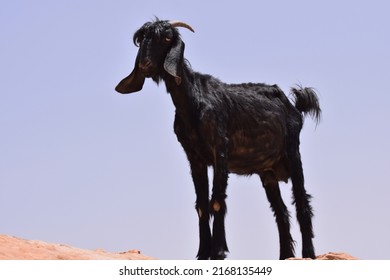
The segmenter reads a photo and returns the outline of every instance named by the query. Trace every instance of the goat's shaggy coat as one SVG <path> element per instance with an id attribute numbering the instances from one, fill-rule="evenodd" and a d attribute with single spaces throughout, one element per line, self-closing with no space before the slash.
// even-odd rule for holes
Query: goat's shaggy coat
<path id="1" fill-rule="evenodd" d="M 144 24 L 134 35 L 134 41 L 139 47 L 134 69 L 131 74 L 119 83 L 115 90 L 121 93 L 131 93 L 142 89 L 145 78 L 151 78 L 156 82 L 164 81 L 176 108 L 174 130 L 180 143 L 183 147 L 189 161 L 196 193 L 196 207 L 199 217 L 200 243 L 197 258 L 202 259 L 224 259 L 228 250 L 225 235 L 226 191 L 229 173 L 244 175 L 256 174 L 260 176 L 277 223 L 280 243 L 280 260 L 294 256 L 294 242 L 290 234 L 289 213 L 281 197 L 278 182 L 291 179 L 295 206 L 302 235 L 302 257 L 316 258 L 312 241 L 313 236 L 312 223 L 312 209 L 309 203 L 311 198 L 304 189 L 304 179 L 299 149 L 299 136 L 303 123 L 303 114 L 308 113 L 318 121 L 321 112 L 316 94 L 311 88 L 292 88 L 291 92 L 295 99 L 294 106 L 278 86 L 263 84 L 226 84 L 211 76 L 195 72 L 188 66 L 183 56 L 184 46 L 176 27 L 184 27 L 194 31 L 186 23 L 155 20 Z M 208 166 L 212 166 L 214 170 L 211 199 L 209 193 Z M 209 226 L 210 215 L 213 217 L 212 233 Z"/>

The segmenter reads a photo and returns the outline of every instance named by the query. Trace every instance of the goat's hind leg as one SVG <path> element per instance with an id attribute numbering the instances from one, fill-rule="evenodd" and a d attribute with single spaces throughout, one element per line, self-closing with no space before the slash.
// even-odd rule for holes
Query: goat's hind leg
<path id="1" fill-rule="evenodd" d="M 290 163 L 291 177 L 294 200 L 295 208 L 296 206 L 297 219 L 299 223 L 302 236 L 302 257 L 316 259 L 312 240 L 314 237 L 312 222 L 313 212 L 310 203 L 311 196 L 307 193 L 304 187 L 304 177 L 303 173 L 302 164 L 299 151 L 297 150 L 290 154 Z"/>
<path id="2" fill-rule="evenodd" d="M 279 233 L 280 253 L 279 257 L 281 260 L 289 258 L 294 256 L 294 241 L 291 236 L 290 231 L 290 223 L 289 218 L 290 218 L 288 210 L 282 199 L 280 191 L 278 182 L 274 175 L 271 171 L 266 171 L 260 175 L 262 182 L 266 192 L 267 198 L 270 203 L 270 205 L 275 217 Z"/>

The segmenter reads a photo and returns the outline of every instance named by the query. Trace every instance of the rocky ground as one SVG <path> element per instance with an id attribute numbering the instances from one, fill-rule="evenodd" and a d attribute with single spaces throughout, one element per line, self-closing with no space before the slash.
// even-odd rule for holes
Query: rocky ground
<path id="1" fill-rule="evenodd" d="M 15 237 L 4 235 L 0 235 L 0 260 L 140 260 L 155 259 L 153 258 L 142 255 L 139 250 L 130 250 L 126 252 L 115 253 L 107 252 L 101 249 L 91 250 L 81 249 L 61 244 L 56 244 L 33 240 L 27 240 Z"/>
<path id="2" fill-rule="evenodd" d="M 130 250 L 126 252 L 115 253 L 107 252 L 102 249 L 92 250 L 81 249 L 61 244 L 56 244 L 33 240 L 27 240 L 15 237 L 4 235 L 0 235 L 0 260 L 149 260 L 154 258 L 142 255 L 139 250 Z M 316 258 L 320 260 L 354 260 L 355 258 L 345 253 L 335 253 L 331 252 L 331 253 L 321 255 Z M 295 260 L 299 260 L 297 257 Z"/>

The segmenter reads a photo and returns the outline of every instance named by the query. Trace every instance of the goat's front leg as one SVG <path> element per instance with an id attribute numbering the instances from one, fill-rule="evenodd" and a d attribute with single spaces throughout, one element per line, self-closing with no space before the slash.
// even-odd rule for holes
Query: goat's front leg
<path id="1" fill-rule="evenodd" d="M 228 177 L 227 158 L 227 154 L 224 150 L 220 152 L 217 152 L 215 165 L 214 166 L 214 175 L 213 182 L 212 197 L 210 203 L 211 212 L 214 217 L 212 238 L 211 259 L 224 259 L 228 250 L 225 233 L 225 215 L 227 210 L 225 201 L 226 197 L 226 193 Z"/>
<path id="2" fill-rule="evenodd" d="M 200 260 L 210 259 L 211 241 L 211 234 L 209 222 L 210 218 L 209 209 L 209 190 L 207 169 L 207 165 L 202 163 L 198 160 L 193 160 L 190 162 L 192 175 L 196 193 L 196 209 L 198 214 L 199 220 L 199 237 L 200 241 L 199 246 L 197 257 Z"/>

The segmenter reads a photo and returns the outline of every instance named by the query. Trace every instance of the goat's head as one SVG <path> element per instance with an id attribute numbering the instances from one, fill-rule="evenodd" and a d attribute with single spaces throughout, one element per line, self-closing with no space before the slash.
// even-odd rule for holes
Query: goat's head
<path id="1" fill-rule="evenodd" d="M 184 50 L 184 42 L 180 39 L 180 35 L 176 27 L 183 27 L 195 32 L 188 24 L 178 21 L 162 21 L 157 19 L 156 21 L 145 23 L 140 29 L 135 32 L 133 39 L 135 45 L 139 47 L 138 53 L 136 59 L 134 68 L 130 75 L 125 78 L 119 83 L 115 89 L 121 93 L 130 93 L 140 91 L 143 86 L 145 78 L 152 78 L 157 83 L 166 73 L 174 78 L 177 85 L 181 84 L 181 73 L 184 60 L 183 56 Z"/>

